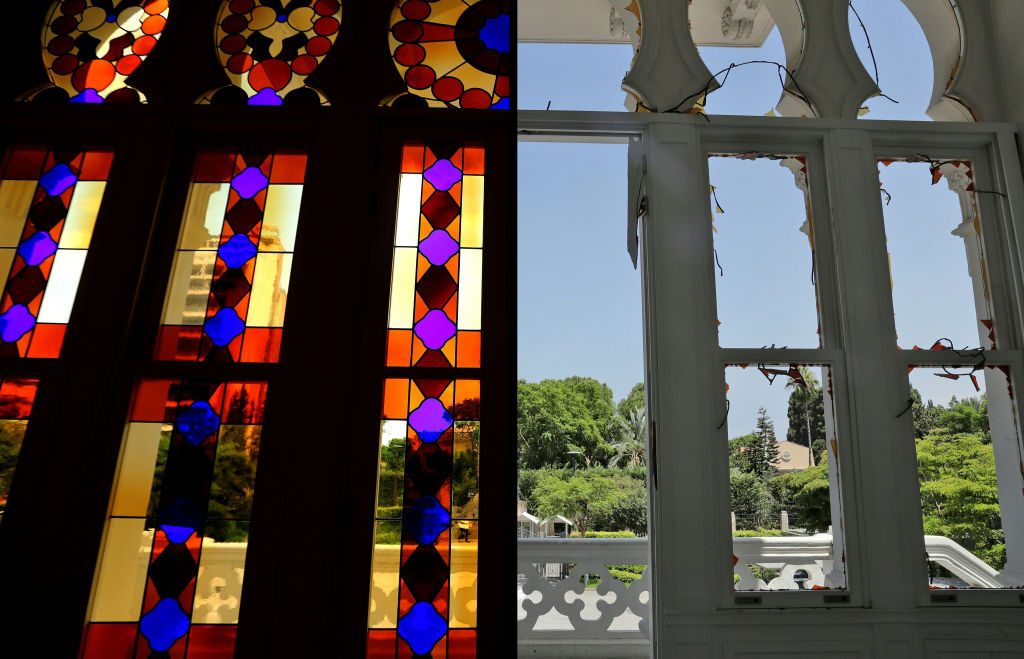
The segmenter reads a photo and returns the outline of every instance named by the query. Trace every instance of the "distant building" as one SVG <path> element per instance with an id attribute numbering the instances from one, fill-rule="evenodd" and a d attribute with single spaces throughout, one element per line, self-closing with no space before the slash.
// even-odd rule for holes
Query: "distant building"
<path id="1" fill-rule="evenodd" d="M 805 470 L 810 467 L 810 453 L 808 447 L 793 442 L 785 441 L 780 441 L 778 444 L 778 460 L 776 463 L 777 468 L 780 473 L 786 473 Z"/>

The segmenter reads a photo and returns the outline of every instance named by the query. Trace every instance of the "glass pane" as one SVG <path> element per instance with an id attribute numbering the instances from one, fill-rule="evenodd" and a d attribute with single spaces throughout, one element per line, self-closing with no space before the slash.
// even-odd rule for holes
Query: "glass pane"
<path id="1" fill-rule="evenodd" d="M 142 94 L 127 84 L 127 79 L 154 49 L 163 31 L 169 12 L 169 0 L 132 0 L 120 3 L 108 14 L 107 5 L 73 0 L 54 0 L 43 34 L 42 56 L 50 78 L 62 97 L 74 103 L 133 102 L 146 101 Z M 45 95 L 48 100 L 54 97 L 52 87 L 33 93 L 29 98 Z"/>
<path id="2" fill-rule="evenodd" d="M 832 381 L 828 368 L 794 364 L 727 368 L 729 459 L 734 582 L 737 591 L 845 589 L 846 585 L 845 548 L 841 518 L 842 504 L 837 465 L 836 423 L 832 398 Z"/>
<path id="3" fill-rule="evenodd" d="M 946 338 L 945 347 L 996 347 L 995 319 L 990 304 L 989 280 L 982 239 L 982 225 L 976 198 L 971 164 L 966 161 L 949 162 L 936 168 L 935 163 L 880 161 L 879 170 L 898 345 L 905 349 L 913 346 L 928 349 L 934 347 L 938 339 Z"/>
<path id="4" fill-rule="evenodd" d="M 387 379 L 385 383 L 385 397 L 380 446 L 380 465 L 378 475 L 377 522 L 374 544 L 373 579 L 367 623 L 370 630 L 396 630 L 399 651 L 423 655 L 449 647 L 448 628 L 476 626 L 479 483 L 480 392 L 478 380 Z M 380 639 L 370 632 L 371 645 Z"/>
<path id="5" fill-rule="evenodd" d="M 306 78 L 315 71 L 332 48 L 338 36 L 342 18 L 341 3 L 337 0 L 325 0 L 285 3 L 268 0 L 256 0 L 245 2 L 224 2 L 217 18 L 216 39 L 220 61 L 230 82 L 228 86 L 209 91 L 201 101 L 205 103 L 233 103 L 268 106 L 281 106 L 287 99 L 290 104 L 314 105 L 327 104 L 327 99 L 315 88 L 306 85 Z"/>
<path id="6" fill-rule="evenodd" d="M 469 4 L 461 0 L 436 0 L 428 5 L 415 0 L 398 0 L 391 15 L 389 39 L 394 64 L 405 81 L 409 92 L 385 101 L 387 105 L 444 107 L 468 109 L 510 109 L 511 19 L 507 3 L 500 0 L 482 0 Z"/>
<path id="7" fill-rule="evenodd" d="M 974 371 L 970 368 L 914 368 L 909 375 L 913 396 L 912 411 L 926 552 L 928 556 L 927 575 L 929 588 L 1018 588 L 1024 585 L 1013 565 L 1022 558 L 1019 552 L 1024 537 L 1019 521 L 1024 510 L 1021 473 L 1022 455 L 1008 367 L 994 366 Z"/>
<path id="8" fill-rule="evenodd" d="M 809 209 L 806 162 L 802 157 L 769 156 L 752 158 L 744 156 L 711 156 L 709 160 L 709 172 L 713 195 L 711 200 L 716 268 L 715 272 L 719 342 L 722 347 L 757 347 L 770 345 L 809 348 L 818 347 L 820 343 L 813 251 L 814 225 Z"/>
<path id="9" fill-rule="evenodd" d="M 7 502 L 33 405 L 38 383 L 36 379 L 7 378 L 0 382 L 0 523 L 2 521 Z"/>
<path id="10" fill-rule="evenodd" d="M 111 152 L 52 151 L 28 148 L 15 148 L 8 151 L 0 178 L 0 247 L 9 248 L 0 250 L 0 273 L 6 282 L 0 304 L 0 357 L 31 357 L 54 358 L 59 356 L 64 334 L 76 297 L 79 281 L 106 184 L 112 157 Z"/>
<path id="11" fill-rule="evenodd" d="M 482 244 L 482 203 L 484 172 L 484 150 L 476 147 L 448 148 L 411 145 L 404 148 L 400 183 L 390 303 L 387 366 L 459 366 L 479 365 L 480 336 L 471 336 L 463 343 L 464 331 L 476 332 L 481 329 L 483 255 L 481 247 L 467 247 L 466 240 L 475 245 Z M 472 206 L 469 226 L 465 222 L 463 201 L 469 201 Z M 463 193 L 470 190 L 469 200 Z"/>
<path id="12" fill-rule="evenodd" d="M 245 154 L 208 152 L 198 155 L 164 308 L 156 349 L 156 359 L 193 361 L 276 362 L 279 356 L 285 310 L 306 159 L 302 154 L 249 153 Z"/>
<path id="13" fill-rule="evenodd" d="M 199 655 L 202 646 L 233 641 L 234 632 L 219 632 L 206 626 L 237 624 L 266 389 L 262 382 L 213 382 L 182 380 L 141 380 L 137 385 L 112 498 L 111 509 L 101 551 L 83 652 L 97 655 L 112 635 L 143 653 L 164 653 L 174 656 Z M 119 623 L 117 630 L 96 623 Z M 229 657 L 234 647 L 229 643 L 225 651 Z"/>

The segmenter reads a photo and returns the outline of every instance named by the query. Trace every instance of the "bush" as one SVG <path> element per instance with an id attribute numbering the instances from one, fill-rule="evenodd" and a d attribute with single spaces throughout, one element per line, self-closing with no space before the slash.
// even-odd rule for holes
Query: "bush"
<path id="1" fill-rule="evenodd" d="M 783 535 L 781 530 L 775 529 L 759 529 L 743 530 L 739 529 L 733 532 L 733 537 L 779 537 Z"/>
<path id="2" fill-rule="evenodd" d="M 633 538 L 637 535 L 631 531 L 587 531 L 582 537 L 586 538 Z M 571 537 L 581 537 L 580 534 L 574 532 Z"/>

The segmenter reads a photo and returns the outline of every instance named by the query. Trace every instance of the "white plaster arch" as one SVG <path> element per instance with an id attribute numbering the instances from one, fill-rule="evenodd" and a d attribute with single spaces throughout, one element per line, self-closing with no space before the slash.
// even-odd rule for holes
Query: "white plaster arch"
<path id="1" fill-rule="evenodd" d="M 933 89 L 927 113 L 935 121 L 975 121 L 975 116 L 965 98 L 974 95 L 974 90 L 961 84 L 962 65 L 965 61 L 965 33 L 962 14 L 956 0 L 901 0 L 924 31 L 932 57 L 933 67 Z"/>
<path id="2" fill-rule="evenodd" d="M 798 71 L 805 52 L 806 36 L 805 21 L 799 0 L 763 0 L 766 7 L 778 27 L 783 44 L 786 58 L 785 65 L 790 72 Z M 797 95 L 795 86 L 790 78 L 785 78 L 785 85 L 775 109 L 777 113 L 783 116 L 804 117 L 812 117 L 817 116 L 814 108 Z"/>

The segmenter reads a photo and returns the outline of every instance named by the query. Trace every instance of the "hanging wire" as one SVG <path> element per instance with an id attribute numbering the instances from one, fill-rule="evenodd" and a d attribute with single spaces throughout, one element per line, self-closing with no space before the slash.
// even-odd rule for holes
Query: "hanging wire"
<path id="1" fill-rule="evenodd" d="M 874 81 L 880 90 L 879 72 L 877 62 L 869 34 L 865 24 L 853 4 L 853 0 L 848 0 L 848 4 L 850 9 L 853 13 L 859 23 L 865 37 L 868 50 L 872 62 L 874 73 Z M 885 94 L 879 91 L 878 96 L 885 98 L 894 103 L 898 104 L 899 102 Z"/>
<path id="2" fill-rule="evenodd" d="M 712 75 L 701 89 L 683 99 L 673 107 L 669 108 L 666 112 L 676 112 L 690 100 L 696 98 L 706 98 L 711 91 L 710 86 L 719 76 L 725 74 L 718 86 L 723 87 L 726 83 L 733 69 L 752 64 L 768 64 L 776 67 L 780 82 L 784 82 L 783 73 L 791 80 L 796 90 L 787 92 L 801 99 L 810 107 L 812 105 L 800 87 L 798 82 L 791 72 L 786 69 L 784 65 L 774 61 L 764 60 L 751 60 L 739 63 L 732 63 L 727 67 Z M 698 110 L 698 114 L 711 121 L 702 110 Z M 786 91 L 783 83 L 783 90 Z"/>

